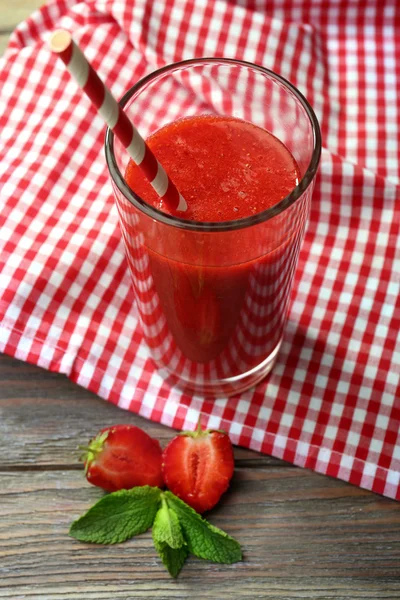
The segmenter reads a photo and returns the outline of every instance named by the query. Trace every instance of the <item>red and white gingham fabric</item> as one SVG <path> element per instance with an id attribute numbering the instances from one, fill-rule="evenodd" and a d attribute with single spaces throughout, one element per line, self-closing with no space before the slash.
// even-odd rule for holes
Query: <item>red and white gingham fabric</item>
<path id="1" fill-rule="evenodd" d="M 209 426 L 227 429 L 235 442 L 400 500 L 400 211 L 399 194 L 400 162 L 400 11 L 397 0 L 361 2 L 342 0 L 109 0 L 52 0 L 16 29 L 0 67 L 0 349 L 13 356 L 68 375 L 74 381 L 123 408 L 176 428 L 193 427 L 201 410 Z M 308 229 L 301 254 L 283 346 L 272 374 L 256 388 L 233 398 L 214 401 L 185 395 L 164 383 L 153 366 L 142 337 L 103 154 L 104 125 L 98 115 L 45 44 L 51 30 L 68 28 L 118 98 L 137 79 L 158 67 L 183 58 L 222 55 L 256 62 L 279 72 L 304 92 L 320 118 L 324 148 Z"/>

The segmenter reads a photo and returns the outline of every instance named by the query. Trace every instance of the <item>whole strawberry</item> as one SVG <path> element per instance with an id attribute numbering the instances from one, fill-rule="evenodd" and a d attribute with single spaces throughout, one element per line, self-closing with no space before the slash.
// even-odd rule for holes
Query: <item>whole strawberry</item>
<path id="1" fill-rule="evenodd" d="M 228 435 L 224 432 L 212 430 L 201 430 L 200 421 L 195 432 L 183 432 L 173 439 L 166 447 L 163 452 L 162 463 L 162 469 L 165 483 L 172 492 L 200 513 L 210 509 L 217 504 L 222 494 L 227 490 L 234 471 L 234 459 L 232 445 Z"/>
<path id="2" fill-rule="evenodd" d="M 163 487 L 163 481 L 161 465 L 162 459 L 162 452 L 159 442 L 151 437 L 141 429 L 132 425 L 116 425 L 109 428 L 104 429 L 89 443 L 88 447 L 81 448 L 85 450 L 85 454 L 82 458 L 85 462 L 85 471 L 87 480 L 92 484 L 111 492 L 145 485 Z"/>

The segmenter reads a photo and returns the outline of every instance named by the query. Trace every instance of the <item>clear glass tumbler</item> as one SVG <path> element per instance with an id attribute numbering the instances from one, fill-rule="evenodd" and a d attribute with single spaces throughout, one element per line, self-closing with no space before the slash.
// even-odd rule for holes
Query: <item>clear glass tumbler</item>
<path id="1" fill-rule="evenodd" d="M 284 143 L 297 162 L 302 177 L 295 189 L 277 204 L 261 213 L 234 221 L 216 222 L 197 222 L 166 214 L 152 207 L 130 189 L 123 178 L 130 158 L 118 139 L 107 129 L 105 150 L 119 214 L 122 233 L 144 335 L 154 361 L 168 380 L 189 392 L 212 396 L 230 395 L 244 390 L 260 381 L 272 369 L 281 344 L 295 270 L 309 212 L 312 191 L 321 151 L 320 129 L 314 112 L 302 94 L 281 76 L 259 66 L 237 60 L 212 58 L 189 60 L 164 67 L 141 80 L 124 95 L 121 105 L 145 138 L 169 122 L 188 116 L 208 114 L 233 116 L 250 122 L 269 131 Z"/>

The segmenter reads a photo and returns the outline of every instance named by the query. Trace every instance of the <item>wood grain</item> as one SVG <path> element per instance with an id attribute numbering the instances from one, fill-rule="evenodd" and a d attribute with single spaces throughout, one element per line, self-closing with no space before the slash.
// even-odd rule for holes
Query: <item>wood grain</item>
<path id="1" fill-rule="evenodd" d="M 216 565 L 190 557 L 177 581 L 170 580 L 155 553 L 149 532 L 122 545 L 110 547 L 81 544 L 68 537 L 69 524 L 101 496 L 101 492 L 86 483 L 77 458 L 76 445 L 79 439 L 88 439 L 101 426 L 118 422 L 131 422 L 139 425 L 165 442 L 172 434 L 171 430 L 121 410 L 73 384 L 64 377 L 1 355 L 0 360 L 0 435 L 2 451 L 0 457 L 0 598 L 47 600 L 99 600 L 139 598 L 187 598 L 195 595 L 206 598 L 249 598 L 281 599 L 312 598 L 341 600 L 346 598 L 391 599 L 400 598 L 400 504 L 355 487 L 249 451 L 238 450 L 234 479 L 220 506 L 208 515 L 211 521 L 236 537 L 243 547 L 245 562 L 232 566 Z"/>
<path id="2" fill-rule="evenodd" d="M 3 399 L 0 405 L 0 439 L 10 431 L 14 431 L 12 447 L 5 447 L 0 454 L 0 471 L 10 468 L 52 469 L 57 468 L 83 468 L 78 459 L 77 445 L 88 442 L 101 428 L 117 423 L 132 423 L 145 428 L 149 435 L 157 437 L 163 446 L 171 437 L 171 429 L 151 422 L 128 412 L 120 410 L 91 393 L 69 381 L 65 376 L 46 372 L 41 369 L 2 355 L 0 359 L 1 389 L 0 393 Z M 236 448 L 236 458 L 242 466 L 256 464 L 285 466 L 282 461 L 243 449 Z"/>
<path id="3" fill-rule="evenodd" d="M 67 536 L 69 523 L 101 495 L 100 491 L 83 483 L 80 473 L 70 471 L 27 473 L 11 473 L 3 475 L 0 496 L 2 516 L 0 523 L 0 597 L 13 597 L 11 593 L 37 598 L 75 598 L 71 591 L 75 585 L 84 597 L 100 597 L 104 586 L 120 591 L 125 590 L 129 597 L 140 597 L 140 590 L 161 596 L 175 591 L 173 597 L 183 597 L 209 582 L 210 588 L 204 597 L 224 598 L 235 589 L 240 597 L 256 597 L 273 598 L 279 586 L 283 585 L 278 597 L 296 598 L 301 597 L 326 598 L 329 590 L 337 592 L 336 598 L 348 598 L 358 590 L 360 597 L 389 598 L 400 594 L 398 571 L 400 552 L 399 528 L 400 516 L 393 503 L 353 487 L 296 469 L 244 469 L 237 471 L 232 487 L 223 504 L 210 515 L 210 520 L 240 540 L 246 560 L 234 566 L 218 565 L 190 558 L 176 583 L 170 581 L 155 554 L 149 533 L 121 545 L 109 547 L 81 544 Z M 59 585 L 63 590 L 52 596 Z M 382 538 L 390 551 L 382 547 Z"/>

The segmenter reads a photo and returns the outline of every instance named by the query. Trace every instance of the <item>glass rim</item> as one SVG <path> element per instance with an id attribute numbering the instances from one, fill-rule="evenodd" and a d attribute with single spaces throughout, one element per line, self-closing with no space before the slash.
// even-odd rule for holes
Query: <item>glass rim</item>
<path id="1" fill-rule="evenodd" d="M 170 215 L 150 205 L 131 189 L 126 183 L 116 161 L 114 150 L 114 134 L 111 129 L 107 127 L 105 139 L 105 153 L 107 165 L 112 179 L 116 186 L 129 202 L 142 212 L 156 220 L 170 226 L 202 232 L 213 232 L 230 231 L 249 227 L 270 220 L 286 210 L 300 198 L 314 179 L 318 168 L 321 152 L 321 135 L 319 123 L 313 109 L 305 97 L 296 87 L 283 77 L 269 69 L 250 62 L 229 58 L 205 57 L 190 59 L 172 63 L 154 71 L 142 78 L 127 91 L 120 100 L 119 105 L 123 108 L 136 92 L 140 90 L 143 86 L 156 79 L 161 75 L 183 67 L 216 63 L 231 65 L 237 65 L 253 69 L 275 80 L 291 91 L 301 104 L 305 111 L 311 124 L 313 136 L 313 150 L 310 162 L 304 175 L 294 189 L 287 196 L 271 207 L 257 214 L 235 220 L 217 222 L 213 221 L 193 221 L 174 215 Z"/>

